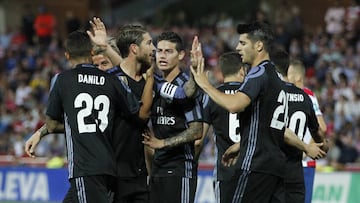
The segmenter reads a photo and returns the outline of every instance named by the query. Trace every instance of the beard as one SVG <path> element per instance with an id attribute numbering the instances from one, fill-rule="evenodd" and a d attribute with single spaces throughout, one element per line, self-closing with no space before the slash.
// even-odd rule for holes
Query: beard
<path id="1" fill-rule="evenodd" d="M 144 73 L 151 67 L 151 63 L 147 57 L 145 56 L 141 56 L 143 57 L 138 57 L 137 59 L 138 61 L 141 65 L 140 73 Z"/>

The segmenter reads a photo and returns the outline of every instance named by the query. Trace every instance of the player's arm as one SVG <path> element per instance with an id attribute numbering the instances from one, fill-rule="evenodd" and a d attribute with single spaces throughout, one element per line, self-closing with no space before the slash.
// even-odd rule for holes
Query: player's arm
<path id="1" fill-rule="evenodd" d="M 146 145 L 144 145 L 145 162 L 147 169 L 148 174 L 150 177 L 152 166 L 152 162 L 154 153 L 154 149 L 153 149 Z"/>
<path id="2" fill-rule="evenodd" d="M 322 115 L 318 115 L 317 118 L 318 124 L 319 122 L 319 134 L 320 134 L 324 135 L 326 132 L 327 128 L 326 123 Z"/>
<path id="3" fill-rule="evenodd" d="M 325 138 L 325 131 L 323 131 L 320 127 L 318 128 L 316 129 L 318 130 L 313 130 L 309 128 L 310 133 L 313 141 L 317 143 L 321 143 L 324 142 Z"/>
<path id="4" fill-rule="evenodd" d="M 45 136 L 51 133 L 63 133 L 64 131 L 64 126 L 62 123 L 52 124 L 54 125 L 54 129 L 51 131 L 48 130 L 47 125 L 46 123 L 38 129 L 34 134 L 32 134 L 30 138 L 26 141 L 25 146 L 25 151 L 28 156 L 31 157 L 35 158 L 35 150 L 38 144 L 44 136 Z M 49 117 L 47 117 L 47 120 L 49 120 Z"/>
<path id="5" fill-rule="evenodd" d="M 314 113 L 315 113 L 320 130 L 324 132 L 322 133 L 325 133 L 327 129 L 327 126 L 322 114 L 319 103 L 315 94 L 311 92 L 312 96 L 310 98 L 313 105 L 312 105 Z"/>
<path id="6" fill-rule="evenodd" d="M 64 124 L 58 121 L 53 119 L 48 116 L 46 116 L 46 126 L 49 133 L 65 132 L 64 131 Z"/>
<path id="7" fill-rule="evenodd" d="M 176 103 L 182 104 L 187 102 L 189 98 L 193 98 L 195 94 L 196 90 L 195 85 L 191 83 L 191 78 L 186 82 L 185 83 L 183 87 L 175 85 L 165 80 L 162 76 L 158 74 L 154 74 L 155 84 L 155 91 L 163 98 L 169 101 Z"/>
<path id="8" fill-rule="evenodd" d="M 152 165 L 154 153 L 154 149 L 146 145 L 144 145 L 145 162 L 147 168 L 148 176 L 152 175 L 151 174 Z M 150 126 L 147 126 L 150 128 L 147 128 L 144 132 L 144 134 L 152 134 L 152 135 L 154 134 L 152 130 L 151 122 L 149 122 Z"/>
<path id="9" fill-rule="evenodd" d="M 145 76 L 146 82 L 144 87 L 142 96 L 141 98 L 142 104 L 139 111 L 139 118 L 145 121 L 146 121 L 149 119 L 151 112 L 151 108 L 153 100 L 153 96 L 154 76 L 154 66 L 151 66 L 146 72 Z"/>
<path id="10" fill-rule="evenodd" d="M 184 85 L 184 90 L 186 97 L 190 98 L 194 98 L 196 96 L 197 86 L 194 78 L 191 72 L 190 71 L 189 79 Z"/>
<path id="11" fill-rule="evenodd" d="M 112 63 L 117 65 L 120 64 L 123 59 L 122 58 L 111 46 L 108 42 L 106 30 L 106 28 L 104 24 L 101 20 L 102 19 L 98 18 L 94 17 L 92 21 L 89 21 L 90 24 L 92 28 L 92 32 L 90 31 L 86 31 L 94 45 L 94 49 L 99 53 L 101 53 L 109 57 L 109 58 Z"/>
<path id="12" fill-rule="evenodd" d="M 26 141 L 25 146 L 25 151 L 29 156 L 34 158 L 35 156 L 34 152 L 38 144 L 42 138 L 48 134 L 58 132 L 64 132 L 64 126 L 62 123 L 58 122 L 51 122 L 52 119 L 48 116 L 50 115 L 57 116 L 60 121 L 62 118 L 60 99 L 58 99 L 62 97 L 58 94 L 58 85 L 59 87 L 58 79 L 59 75 L 58 74 L 53 77 L 51 81 L 51 85 L 49 99 L 45 121 L 45 124 L 41 127 Z"/>
<path id="13" fill-rule="evenodd" d="M 148 146 L 154 149 L 168 148 L 171 147 L 178 146 L 178 145 L 193 141 L 201 138 L 202 134 L 202 122 L 191 122 L 190 124 L 189 122 L 189 126 L 187 129 L 175 136 L 164 139 L 158 139 L 153 135 L 144 135 L 144 139 L 143 143 Z"/>
<path id="14" fill-rule="evenodd" d="M 195 36 L 192 43 L 192 48 L 190 52 L 190 59 L 191 65 L 193 69 L 197 69 L 199 62 L 203 57 L 202 48 L 201 49 L 201 44 L 199 41 L 197 36 Z M 190 76 L 189 80 L 185 83 L 184 87 L 185 93 L 187 97 L 192 97 L 196 96 L 197 86 L 193 75 L 191 71 L 190 72 Z"/>
<path id="15" fill-rule="evenodd" d="M 310 113 L 308 125 L 308 128 L 312 138 L 311 137 L 310 143 L 323 143 L 323 146 L 321 146 L 321 149 L 326 152 L 328 151 L 328 147 L 329 147 L 326 139 L 325 138 L 326 129 L 324 130 L 320 123 L 319 124 L 319 117 L 321 118 L 320 120 L 324 120 L 323 119 L 322 112 L 321 115 L 317 115 L 311 105 L 310 109 Z M 323 121 L 323 126 L 324 124 L 326 128 L 326 126 L 325 122 Z"/>
<path id="16" fill-rule="evenodd" d="M 112 64 L 118 65 L 122 62 L 123 58 L 112 48 L 110 44 L 107 43 L 107 44 L 101 46 L 97 46 L 100 48 L 97 51 L 98 54 L 102 54 L 108 57 L 110 60 Z"/>
<path id="17" fill-rule="evenodd" d="M 207 136 L 210 125 L 209 124 L 204 122 L 203 125 L 202 135 L 200 139 L 195 140 L 195 144 L 194 142 L 195 148 L 195 156 L 196 160 L 198 160 L 201 152 L 203 148 L 204 144 L 205 137 Z"/>
<path id="18" fill-rule="evenodd" d="M 35 158 L 35 150 L 42 137 L 43 137 L 49 133 L 46 127 L 46 124 L 45 124 L 41 127 L 33 134 L 31 136 L 25 143 L 25 150 L 26 154 L 30 157 Z"/>
<path id="19" fill-rule="evenodd" d="M 310 157 L 313 159 L 316 159 L 324 157 L 327 154 L 322 150 L 319 148 L 324 144 L 320 143 L 314 143 L 306 144 L 298 138 L 296 134 L 292 131 L 290 129 L 286 128 L 285 130 L 284 137 L 285 143 L 297 148 L 298 149 L 304 152 Z"/>
<path id="20" fill-rule="evenodd" d="M 204 58 L 201 58 L 198 63 L 197 69 L 191 68 L 192 73 L 196 82 L 198 86 L 204 90 L 210 97 L 213 101 L 227 110 L 231 113 L 236 113 L 241 112 L 250 104 L 251 100 L 249 96 L 244 93 L 239 91 L 235 94 L 226 94 L 220 91 L 210 84 L 207 75 L 204 71 Z M 233 102 L 235 101 L 240 101 L 238 102 Z"/>
<path id="21" fill-rule="evenodd" d="M 239 156 L 240 148 L 240 142 L 239 142 L 230 146 L 224 153 L 221 161 L 224 166 L 229 167 L 235 165 Z"/>

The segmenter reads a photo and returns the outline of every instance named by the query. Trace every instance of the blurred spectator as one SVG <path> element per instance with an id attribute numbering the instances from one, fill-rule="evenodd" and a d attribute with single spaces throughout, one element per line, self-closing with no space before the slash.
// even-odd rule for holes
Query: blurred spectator
<path id="1" fill-rule="evenodd" d="M 348 163 L 354 163 L 357 159 L 359 155 L 358 156 L 358 152 L 354 146 L 352 140 L 353 142 L 353 140 L 352 136 L 342 134 L 344 135 L 341 135 L 339 144 L 340 150 L 340 155 L 338 161 L 341 165 L 344 165 Z"/>
<path id="2" fill-rule="evenodd" d="M 298 6 L 294 5 L 293 4 L 290 8 L 290 14 L 289 19 L 287 23 L 287 29 L 292 38 L 297 38 L 295 39 L 302 40 L 304 31 L 303 24 L 300 14 L 300 10 Z"/>
<path id="3" fill-rule="evenodd" d="M 24 142 L 22 137 L 18 132 L 13 138 L 13 142 L 12 140 L 13 145 L 13 149 L 15 157 L 22 157 L 24 154 L 24 144 L 23 144 Z"/>
<path id="4" fill-rule="evenodd" d="M 349 86 L 349 83 L 346 75 L 342 72 L 340 72 L 338 76 L 337 88 L 335 90 L 333 95 L 335 100 L 341 99 L 339 98 L 342 96 L 346 97 L 344 98 L 351 102 L 354 100 L 354 93 L 353 89 Z M 335 81 L 336 83 L 336 81 L 335 77 L 333 77 Z M 332 69 L 331 71 L 333 71 Z"/>
<path id="5" fill-rule="evenodd" d="M 42 53 L 46 50 L 50 43 L 51 42 L 54 31 L 56 24 L 56 20 L 54 15 L 48 11 L 46 7 L 41 5 L 38 9 L 39 12 L 35 19 L 34 23 L 34 27 L 38 40 L 40 47 L 40 53 Z"/>
<path id="6" fill-rule="evenodd" d="M 324 20 L 325 20 L 326 26 L 326 32 L 331 35 L 335 34 L 339 34 L 343 32 L 344 30 L 344 24 L 345 12 L 345 8 L 340 5 L 340 1 L 339 0 L 335 0 L 334 3 L 334 5 L 328 8 L 326 12 Z"/>
<path id="7" fill-rule="evenodd" d="M 23 106 L 25 101 L 25 100 L 29 98 L 30 94 L 32 91 L 31 87 L 27 86 L 24 81 L 20 81 L 19 85 L 16 90 L 15 97 L 15 104 L 18 106 Z"/>
<path id="8" fill-rule="evenodd" d="M 4 48 L 5 49 L 9 48 L 13 34 L 11 28 L 9 27 L 8 26 L 4 33 L 1 33 L 0 38 L 0 47 Z"/>
<path id="9" fill-rule="evenodd" d="M 346 31 L 353 33 L 357 29 L 356 26 L 357 26 L 360 14 L 360 7 L 357 3 L 356 0 L 352 0 L 351 3 L 346 9 L 345 15 L 345 19 Z"/>
<path id="10" fill-rule="evenodd" d="M 339 147 L 335 144 L 335 140 L 333 136 L 332 138 L 329 139 L 329 150 L 326 156 L 327 160 L 327 165 L 331 166 L 335 168 L 338 168 L 338 161 L 340 157 L 341 151 Z"/>
<path id="11" fill-rule="evenodd" d="M 35 32 L 34 28 L 34 24 L 35 16 L 32 10 L 32 8 L 30 4 L 25 4 L 23 7 L 24 12 L 22 18 L 22 31 L 24 34 L 26 38 L 28 44 L 32 46 L 33 44 L 34 46 L 34 40 L 33 40 Z"/>
<path id="12" fill-rule="evenodd" d="M 294 38 L 292 38 L 292 39 L 289 46 L 289 54 L 290 58 L 300 58 L 302 52 L 300 44 L 298 39 Z"/>
<path id="13" fill-rule="evenodd" d="M 285 50 L 289 51 L 289 49 L 290 41 L 291 37 L 289 33 L 285 31 L 285 28 L 283 24 L 276 24 L 274 30 L 274 43 L 281 48 Z"/>
<path id="14" fill-rule="evenodd" d="M 351 108 L 351 104 L 346 97 L 347 96 L 341 95 L 335 104 L 335 111 L 334 109 L 335 117 L 335 121 L 334 126 L 336 131 L 340 131 L 342 129 L 346 122 L 350 122 L 353 121 L 352 115 L 351 113 L 352 109 Z"/>
<path id="15" fill-rule="evenodd" d="M 79 19 L 74 15 L 72 11 L 67 11 L 66 14 L 66 29 L 67 33 L 70 33 L 77 30 L 81 27 L 81 23 Z"/>

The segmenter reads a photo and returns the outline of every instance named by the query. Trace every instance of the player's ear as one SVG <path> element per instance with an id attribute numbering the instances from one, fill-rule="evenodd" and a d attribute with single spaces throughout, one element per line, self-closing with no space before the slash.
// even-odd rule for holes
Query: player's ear
<path id="1" fill-rule="evenodd" d="M 129 51 L 129 53 L 132 53 L 136 55 L 138 51 L 138 45 L 137 45 L 133 43 L 134 44 L 130 44 Z"/>
<path id="2" fill-rule="evenodd" d="M 259 53 L 260 52 L 264 49 L 264 43 L 261 41 L 257 41 L 255 44 L 256 49 Z"/>
<path id="3" fill-rule="evenodd" d="M 300 75 L 296 75 L 295 79 L 297 83 L 298 82 L 302 82 L 302 76 Z"/>
<path id="4" fill-rule="evenodd" d="M 71 59 L 70 58 L 70 56 L 68 52 L 65 52 L 64 55 L 67 60 Z"/>
<path id="5" fill-rule="evenodd" d="M 181 61 L 185 56 L 185 51 L 183 50 L 181 50 L 178 57 L 179 61 Z"/>

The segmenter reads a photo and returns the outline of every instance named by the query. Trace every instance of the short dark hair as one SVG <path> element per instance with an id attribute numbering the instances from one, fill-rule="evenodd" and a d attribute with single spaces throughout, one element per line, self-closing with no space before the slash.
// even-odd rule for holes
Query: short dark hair
<path id="1" fill-rule="evenodd" d="M 292 59 L 291 61 L 290 59 L 290 64 L 297 73 L 298 74 L 302 77 L 305 77 L 306 71 L 306 69 L 303 63 L 298 59 Z"/>
<path id="2" fill-rule="evenodd" d="M 247 68 L 249 66 L 247 65 L 248 64 L 242 63 L 242 59 L 240 54 L 237 52 L 225 52 L 227 53 L 222 54 L 219 59 L 219 66 L 224 77 L 229 76 L 235 74 L 239 71 L 241 67 Z"/>
<path id="3" fill-rule="evenodd" d="M 143 40 L 144 40 L 143 35 L 143 34 L 147 33 L 147 32 L 143 26 L 139 24 L 128 24 L 119 28 L 116 38 L 116 44 L 119 50 L 122 57 L 126 58 L 129 54 L 129 48 L 131 44 L 133 44 L 140 45 Z"/>
<path id="4" fill-rule="evenodd" d="M 278 48 L 273 51 L 270 52 L 270 57 L 271 61 L 273 61 L 275 65 L 276 69 L 281 75 L 286 76 L 287 76 L 287 74 L 290 62 L 290 58 L 288 53 L 283 49 Z"/>
<path id="5" fill-rule="evenodd" d="M 82 31 L 72 31 L 67 37 L 65 43 L 65 50 L 69 55 L 71 58 L 75 58 L 90 57 L 93 46 L 89 37 L 88 34 Z"/>
<path id="6" fill-rule="evenodd" d="M 160 41 L 166 40 L 176 44 L 176 47 L 175 47 L 178 52 L 185 50 L 184 44 L 182 38 L 176 33 L 172 31 L 166 31 L 164 32 L 163 32 L 157 37 L 156 44 Z"/>
<path id="7" fill-rule="evenodd" d="M 273 32 L 270 25 L 267 23 L 259 22 L 257 21 L 252 23 L 246 24 L 238 24 L 237 28 L 237 32 L 240 34 L 248 34 L 248 38 L 253 42 L 257 41 L 261 41 L 264 43 L 264 47 L 267 52 L 270 52 L 274 36 Z"/>

